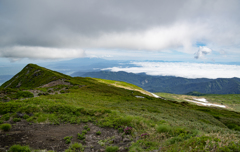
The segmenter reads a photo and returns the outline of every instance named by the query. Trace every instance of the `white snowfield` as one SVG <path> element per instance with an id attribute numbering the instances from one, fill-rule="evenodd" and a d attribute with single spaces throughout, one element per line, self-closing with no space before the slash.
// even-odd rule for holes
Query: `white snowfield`
<path id="1" fill-rule="evenodd" d="M 148 92 L 149 94 L 144 93 L 145 92 L 140 92 L 146 95 L 148 95 L 151 96 L 149 95 L 150 94 L 154 97 L 157 98 L 165 99 L 153 93 L 146 91 Z"/>
<path id="2" fill-rule="evenodd" d="M 150 93 L 156 98 L 161 98 L 159 96 L 153 93 Z"/>
<path id="3" fill-rule="evenodd" d="M 166 100 L 166 99 L 155 94 L 150 92 L 153 96 L 153 97 L 162 99 Z"/>
<path id="4" fill-rule="evenodd" d="M 202 99 L 193 99 L 201 102 L 203 102 L 207 103 L 208 101 L 204 98 L 200 98 Z"/>
<path id="5" fill-rule="evenodd" d="M 211 106 L 225 108 L 227 107 L 225 105 L 213 104 L 208 102 L 205 98 L 200 98 L 202 99 L 195 99 L 191 100 L 185 99 L 187 101 L 195 103 L 199 105 L 207 106 Z"/>

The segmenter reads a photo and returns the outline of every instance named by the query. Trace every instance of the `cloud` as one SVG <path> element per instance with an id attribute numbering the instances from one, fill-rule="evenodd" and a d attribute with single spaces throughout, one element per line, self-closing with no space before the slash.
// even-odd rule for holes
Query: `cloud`
<path id="1" fill-rule="evenodd" d="M 213 51 L 209 48 L 204 46 L 200 46 L 198 50 L 195 54 L 194 58 L 197 59 L 201 59 L 205 57 L 205 55 L 206 55 L 212 52 Z"/>
<path id="2" fill-rule="evenodd" d="M 170 49 L 181 47 L 185 47 L 185 51 L 191 51 L 192 43 L 192 41 L 197 41 L 197 39 L 201 37 L 207 30 L 206 31 L 202 30 L 202 33 L 197 33 L 198 30 L 204 28 L 204 26 L 200 27 L 201 26 L 187 24 L 183 23 L 178 23 L 171 26 L 165 27 L 157 27 L 149 29 L 145 31 L 135 32 L 112 33 L 110 33 L 104 34 L 97 39 L 89 43 L 93 46 L 99 47 L 103 47 L 116 48 L 114 47 L 125 49 L 123 48 L 142 50 L 163 50 L 167 48 Z"/>
<path id="3" fill-rule="evenodd" d="M 10 47 L 0 48 L 0 57 L 3 57 L 11 59 L 11 61 L 15 61 L 19 60 L 23 58 L 36 59 L 60 59 L 71 58 L 75 58 L 84 57 L 85 55 L 85 54 L 84 50 L 76 49 L 62 49 L 56 48 L 38 47 L 33 47 L 17 46 L 13 46 L 15 47 Z"/>
<path id="4" fill-rule="evenodd" d="M 190 54 L 196 53 L 195 42 L 202 42 L 215 51 L 224 48 L 230 54 L 236 50 L 239 54 L 240 30 L 239 32 L 240 18 L 240 0 L 234 0 L 227 1 L 223 0 L 194 1 L 190 0 L 153 0 L 143 1 L 133 0 L 129 1 L 123 0 L 92 0 L 88 1 L 84 0 L 72 0 L 68 1 L 62 0 L 44 0 L 38 1 L 24 0 L 12 2 L 10 1 L 0 1 L 0 49 L 11 48 L 16 46 L 25 47 L 59 48 L 60 49 L 70 48 L 89 49 L 97 49 L 102 50 L 106 48 L 112 49 L 139 50 L 151 51 L 174 50 Z M 10 51 L 7 56 L 14 56 L 15 51 Z"/>
<path id="5" fill-rule="evenodd" d="M 238 65 L 232 65 L 216 64 L 196 63 L 176 62 L 133 62 L 131 63 L 137 67 L 122 68 L 120 67 L 115 67 L 103 69 L 101 70 L 110 70 L 114 72 L 123 71 L 131 73 L 142 73 L 144 72 L 149 75 L 153 75 L 158 76 L 156 75 L 167 76 L 172 76 L 190 78 L 209 78 L 213 79 L 220 78 L 229 78 L 236 77 L 240 78 L 240 66 Z"/>

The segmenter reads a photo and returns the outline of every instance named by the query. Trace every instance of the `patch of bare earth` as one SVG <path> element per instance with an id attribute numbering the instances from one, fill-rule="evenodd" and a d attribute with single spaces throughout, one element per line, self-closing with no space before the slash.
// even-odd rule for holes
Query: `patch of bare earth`
<path id="1" fill-rule="evenodd" d="M 55 81 L 50 82 L 47 84 L 41 86 L 38 88 L 51 87 L 58 85 L 72 85 L 68 82 L 65 82 L 64 79 L 60 79 Z"/>
<path id="2" fill-rule="evenodd" d="M 25 120 L 23 120 L 14 124 L 12 123 L 12 129 L 7 132 L 0 131 L 0 152 L 4 152 L 10 148 L 13 144 L 28 145 L 34 149 L 49 150 L 53 150 L 59 152 L 63 151 L 67 149 L 71 143 L 77 142 L 82 143 L 85 148 L 84 152 L 95 152 L 104 151 L 106 145 L 118 146 L 120 150 L 119 151 L 125 152 L 130 145 L 131 140 L 130 139 L 131 137 L 122 133 L 118 133 L 118 131 L 114 129 L 110 128 L 101 128 L 91 123 L 71 124 L 62 124 L 58 125 L 46 124 L 34 124 L 36 123 L 31 124 Z M 85 141 L 77 138 L 77 134 L 83 131 L 86 124 L 90 129 L 86 135 Z M 73 136 L 70 144 L 66 144 L 63 138 L 67 136 Z M 104 140 L 109 139 L 104 146 L 99 144 L 99 140 Z M 101 135 L 95 134 L 100 130 Z"/>

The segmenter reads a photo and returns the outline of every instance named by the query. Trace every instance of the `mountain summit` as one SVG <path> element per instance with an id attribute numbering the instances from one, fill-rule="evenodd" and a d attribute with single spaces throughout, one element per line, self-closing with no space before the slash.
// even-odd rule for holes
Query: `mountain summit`
<path id="1" fill-rule="evenodd" d="M 24 67 L 21 71 L 8 81 L 4 83 L 1 87 L 5 89 L 8 88 L 19 88 L 23 89 L 34 88 L 39 87 L 54 81 L 60 80 L 64 82 L 71 78 L 71 77 L 58 72 L 47 69 L 34 64 L 28 64 L 28 65 Z"/>

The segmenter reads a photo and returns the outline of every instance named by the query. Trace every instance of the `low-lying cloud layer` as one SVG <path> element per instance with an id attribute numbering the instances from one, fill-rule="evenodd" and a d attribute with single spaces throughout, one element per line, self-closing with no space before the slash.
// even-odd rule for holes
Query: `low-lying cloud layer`
<path id="1" fill-rule="evenodd" d="M 172 76 L 190 78 L 210 78 L 214 79 L 219 78 L 231 78 L 236 77 L 240 78 L 240 66 L 238 65 L 231 65 L 217 64 L 197 63 L 172 62 L 132 62 L 133 65 L 136 65 L 136 67 L 123 68 L 119 67 L 115 67 L 104 69 L 101 70 L 110 70 L 114 72 L 123 71 L 131 73 L 143 73 L 143 72 L 149 75 L 153 75 L 158 76 L 156 75 L 167 76 Z"/>
<path id="2" fill-rule="evenodd" d="M 39 1 L 25 0 L 19 1 L 0 1 L 0 57 L 11 58 L 36 58 L 45 59 L 46 55 L 38 55 L 38 51 L 22 50 L 20 55 L 14 46 L 30 48 L 32 47 L 47 48 L 56 48 L 48 51 L 51 58 L 59 58 L 73 56 L 79 57 L 83 50 L 93 49 L 101 51 L 106 48 L 110 49 L 137 50 L 154 51 L 173 50 L 184 53 L 193 54 L 198 50 L 196 44 L 200 42 L 213 51 L 219 52 L 224 49 L 228 54 L 235 53 L 239 54 L 240 32 L 239 28 L 240 22 L 240 0 L 204 0 L 200 1 L 186 0 L 149 0 L 145 1 L 133 0 L 72 0 L 68 1 L 64 0 L 43 0 Z M 204 51 L 201 51 L 194 57 L 199 58 L 204 55 Z M 71 50 L 66 54 L 66 48 L 77 48 L 75 51 Z M 5 48 L 9 48 L 7 54 Z"/>

